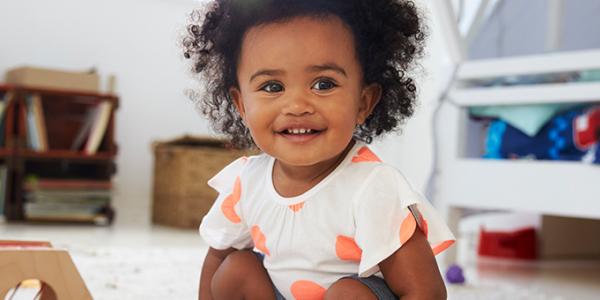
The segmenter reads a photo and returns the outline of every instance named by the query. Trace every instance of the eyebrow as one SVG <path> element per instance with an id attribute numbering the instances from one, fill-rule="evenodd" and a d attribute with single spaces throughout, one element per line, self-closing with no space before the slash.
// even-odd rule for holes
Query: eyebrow
<path id="1" fill-rule="evenodd" d="M 336 72 L 344 76 L 344 77 L 348 77 L 347 74 L 343 68 L 334 63 L 324 63 L 326 64 L 319 65 L 315 65 L 307 67 L 306 70 L 313 72 L 327 71 L 327 70 Z"/>
<path id="2" fill-rule="evenodd" d="M 281 75 L 285 73 L 283 70 L 267 69 L 262 69 L 256 72 L 250 77 L 249 82 L 252 82 L 256 77 L 261 76 L 272 76 Z"/>
<path id="3" fill-rule="evenodd" d="M 342 75 L 345 77 L 348 77 L 347 74 L 343 68 L 334 63 L 327 63 L 320 65 L 313 65 L 306 68 L 306 70 L 310 72 L 333 71 Z M 273 76 L 282 75 L 285 73 L 283 70 L 275 69 L 261 69 L 256 72 L 250 77 L 249 82 L 252 82 L 256 77 L 263 76 Z"/>

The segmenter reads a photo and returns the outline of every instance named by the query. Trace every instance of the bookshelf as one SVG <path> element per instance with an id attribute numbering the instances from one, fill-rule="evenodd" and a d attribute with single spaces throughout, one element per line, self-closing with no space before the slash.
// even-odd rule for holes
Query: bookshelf
<path id="1" fill-rule="evenodd" d="M 14 96 L 5 111 L 4 143 L 0 143 L 0 165 L 6 166 L 9 190 L 4 191 L 4 216 L 9 221 L 37 221 L 80 222 L 104 224 L 110 224 L 115 214 L 110 202 L 111 194 L 111 179 L 116 172 L 116 164 L 117 146 L 114 140 L 115 134 L 115 112 L 120 104 L 116 95 L 56 89 L 45 89 L 0 84 L 0 99 L 9 92 Z"/>

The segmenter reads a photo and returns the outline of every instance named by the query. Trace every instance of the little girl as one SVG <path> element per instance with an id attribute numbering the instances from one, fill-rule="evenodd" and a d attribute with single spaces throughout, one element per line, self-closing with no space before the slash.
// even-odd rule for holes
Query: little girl
<path id="1" fill-rule="evenodd" d="M 382 162 L 367 146 L 375 136 L 394 130 L 413 112 L 416 96 L 415 84 L 405 73 L 422 52 L 424 40 L 423 21 L 413 2 L 404 0 L 216 0 L 209 4 L 205 13 L 194 12 L 184 42 L 185 56 L 193 61 L 194 68 L 208 84 L 200 105 L 217 130 L 230 136 L 234 144 L 241 147 L 258 147 L 264 154 L 235 160 L 207 183 L 219 192 L 219 196 L 200 226 L 200 234 L 210 247 L 202 266 L 199 299 L 398 299 L 443 299 L 447 295 L 434 256 L 453 244 L 454 237 L 429 203 L 411 187 L 397 170 Z"/>

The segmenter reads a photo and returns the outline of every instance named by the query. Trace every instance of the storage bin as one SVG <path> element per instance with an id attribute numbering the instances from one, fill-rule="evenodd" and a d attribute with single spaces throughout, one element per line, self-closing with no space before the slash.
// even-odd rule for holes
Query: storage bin
<path id="1" fill-rule="evenodd" d="M 217 196 L 217 192 L 207 185 L 207 181 L 215 175 L 223 168 L 231 162 L 240 157 L 254 154 L 258 152 L 235 150 L 228 147 L 225 141 L 213 138 L 184 136 L 170 141 L 154 143 L 155 158 L 152 218 L 152 223 L 183 228 L 197 228 L 203 216 L 207 213 Z"/>

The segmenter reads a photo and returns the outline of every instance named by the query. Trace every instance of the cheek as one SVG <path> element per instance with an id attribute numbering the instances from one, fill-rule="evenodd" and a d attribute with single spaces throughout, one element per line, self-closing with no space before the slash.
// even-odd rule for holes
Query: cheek
<path id="1" fill-rule="evenodd" d="M 347 101 L 343 103 L 339 103 L 335 113 L 329 115 L 332 119 L 334 117 L 335 123 L 339 124 L 338 126 L 346 128 L 355 128 L 359 114 L 359 109 L 356 101 L 350 105 Z"/>
<path id="2" fill-rule="evenodd" d="M 246 118 L 247 126 L 251 129 L 259 129 L 264 127 L 268 125 L 273 118 L 273 114 L 272 110 L 267 107 L 259 105 L 256 102 L 251 104 L 246 107 Z"/>

